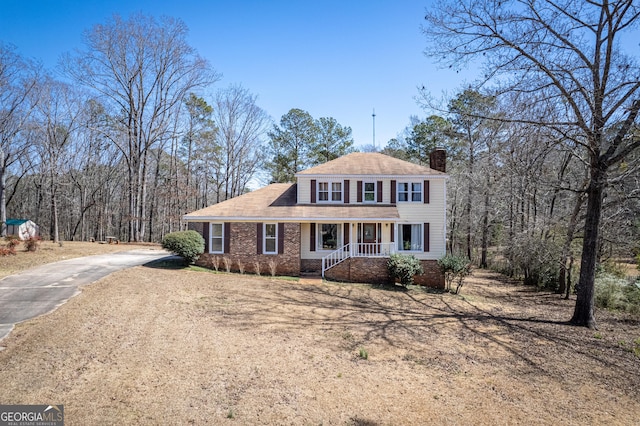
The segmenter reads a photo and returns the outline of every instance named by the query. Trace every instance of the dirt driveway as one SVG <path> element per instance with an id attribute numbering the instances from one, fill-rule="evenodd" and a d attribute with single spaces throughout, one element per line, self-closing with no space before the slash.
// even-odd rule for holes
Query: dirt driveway
<path id="1" fill-rule="evenodd" d="M 6 347 L 0 354 L 0 401 L 5 404 L 63 404 L 68 425 L 107 424 L 323 424 L 334 425 L 489 424 L 636 424 L 640 416 L 640 325 L 637 318 L 619 318 L 599 311 L 599 332 L 563 324 L 570 316 L 573 302 L 500 281 L 499 276 L 480 272 L 463 288 L 463 295 L 432 294 L 417 290 L 393 291 L 361 285 L 331 284 L 312 285 L 257 277 L 141 267 L 115 273 L 94 284 L 53 313 L 18 325 L 2 345 Z"/>

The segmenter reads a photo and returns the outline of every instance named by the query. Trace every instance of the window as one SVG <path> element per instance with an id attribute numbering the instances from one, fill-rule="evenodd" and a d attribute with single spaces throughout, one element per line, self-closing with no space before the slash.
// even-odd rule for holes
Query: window
<path id="1" fill-rule="evenodd" d="M 277 224 L 273 223 L 267 223 L 269 224 L 264 224 L 263 253 L 268 254 L 277 254 Z"/>
<path id="2" fill-rule="evenodd" d="M 376 186 L 375 182 L 365 182 L 363 186 L 363 201 L 366 202 L 375 202 L 376 198 Z"/>
<path id="3" fill-rule="evenodd" d="M 398 251 L 418 251 L 422 250 L 422 234 L 423 236 L 422 228 L 422 224 L 398 224 Z"/>
<path id="4" fill-rule="evenodd" d="M 319 236 L 318 241 L 318 250 L 335 250 L 341 247 L 341 232 L 342 228 L 341 224 L 318 224 L 318 230 L 317 235 Z"/>
<path id="5" fill-rule="evenodd" d="M 409 201 L 414 202 L 422 202 L 422 184 L 419 182 L 402 182 L 398 184 L 398 202 L 407 202 Z"/>
<path id="6" fill-rule="evenodd" d="M 317 187 L 317 198 L 319 202 L 342 202 L 342 182 L 318 182 Z"/>
<path id="7" fill-rule="evenodd" d="M 331 187 L 331 200 L 339 202 L 342 201 L 342 183 L 340 182 L 332 182 Z"/>
<path id="8" fill-rule="evenodd" d="M 327 182 L 319 182 L 318 185 L 318 201 L 324 201 L 324 202 L 328 201 L 329 197 L 329 183 Z"/>
<path id="9" fill-rule="evenodd" d="M 210 223 L 210 248 L 209 253 L 223 253 L 224 249 L 224 228 L 223 223 Z"/>

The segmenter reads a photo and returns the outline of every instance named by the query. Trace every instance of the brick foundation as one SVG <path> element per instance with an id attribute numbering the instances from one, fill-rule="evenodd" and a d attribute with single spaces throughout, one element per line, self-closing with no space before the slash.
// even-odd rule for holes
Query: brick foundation
<path id="1" fill-rule="evenodd" d="M 325 272 L 325 277 L 330 280 L 348 282 L 355 282 L 377 284 L 386 284 L 391 283 L 392 279 L 387 268 L 387 258 L 362 258 L 354 257 L 344 261 Z M 436 288 L 444 288 L 444 278 L 435 260 L 421 260 L 424 273 L 414 277 L 415 284 Z"/>
<path id="2" fill-rule="evenodd" d="M 314 272 L 320 274 L 322 270 L 322 260 L 320 259 L 302 259 L 301 258 L 300 263 L 301 272 Z"/>

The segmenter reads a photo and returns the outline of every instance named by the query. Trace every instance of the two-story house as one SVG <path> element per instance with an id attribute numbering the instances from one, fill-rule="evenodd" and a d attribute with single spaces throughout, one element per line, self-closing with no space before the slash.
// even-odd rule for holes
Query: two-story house
<path id="1" fill-rule="evenodd" d="M 277 274 L 297 276 L 305 272 L 315 272 L 331 280 L 377 283 L 390 281 L 386 265 L 389 254 L 396 253 L 411 254 L 420 259 L 425 273 L 415 278 L 417 283 L 438 287 L 445 285 L 436 261 L 445 254 L 446 224 L 446 152 L 439 148 L 430 154 L 430 167 L 421 166 L 378 153 L 352 153 L 296 174 L 296 184 L 275 184 L 185 215 L 190 228 L 201 233 L 205 240 L 205 253 L 197 263 L 209 267 L 215 262 L 222 264 L 222 258 L 235 270 L 268 272 L 269 265 L 277 267 Z"/>

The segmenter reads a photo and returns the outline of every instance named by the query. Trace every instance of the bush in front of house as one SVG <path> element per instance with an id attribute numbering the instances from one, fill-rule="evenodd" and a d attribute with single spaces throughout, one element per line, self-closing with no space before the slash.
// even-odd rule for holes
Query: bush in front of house
<path id="1" fill-rule="evenodd" d="M 437 263 L 445 277 L 445 290 L 452 291 L 456 294 L 458 294 L 461 288 L 464 283 L 464 279 L 471 274 L 471 264 L 468 258 L 461 256 L 448 254 L 439 259 Z M 456 288 L 454 292 L 452 288 L 454 283 L 456 284 Z"/>
<path id="2" fill-rule="evenodd" d="M 185 263 L 190 264 L 194 263 L 204 252 L 204 248 L 205 242 L 202 236 L 198 232 L 191 230 L 186 231 L 181 231 L 170 233 L 164 236 L 162 243 L 162 247 L 176 255 L 180 256 L 184 258 Z"/>
<path id="3" fill-rule="evenodd" d="M 387 266 L 390 274 L 394 279 L 398 279 L 402 285 L 406 287 L 408 285 L 413 284 L 415 275 L 423 273 L 423 270 L 420 261 L 415 256 L 395 253 L 391 255 L 387 263 Z"/>

